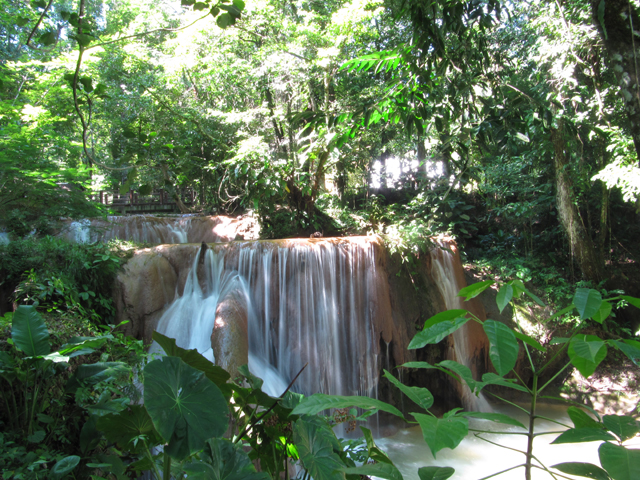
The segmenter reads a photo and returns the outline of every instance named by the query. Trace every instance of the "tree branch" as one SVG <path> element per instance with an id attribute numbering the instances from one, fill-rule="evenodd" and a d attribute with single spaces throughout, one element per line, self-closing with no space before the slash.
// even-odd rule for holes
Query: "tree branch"
<path id="1" fill-rule="evenodd" d="M 207 14 L 203 16 L 198 18 L 191 23 L 184 26 L 173 29 L 169 28 L 160 28 L 140 33 L 118 38 L 113 40 L 108 41 L 99 43 L 86 47 L 86 50 L 116 43 L 126 40 L 141 37 L 155 33 L 160 32 L 168 32 L 166 33 L 177 32 L 183 30 L 206 18 L 211 13 L 207 13 Z"/>

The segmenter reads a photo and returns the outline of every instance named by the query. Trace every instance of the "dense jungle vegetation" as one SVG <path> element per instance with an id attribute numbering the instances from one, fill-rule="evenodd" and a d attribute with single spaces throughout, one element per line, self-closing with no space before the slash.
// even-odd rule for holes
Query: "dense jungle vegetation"
<path id="1" fill-rule="evenodd" d="M 405 261 L 408 274 L 434 234 L 455 236 L 476 276 L 498 282 L 500 311 L 511 301 L 549 304 L 540 314 L 563 313 L 550 321 L 567 334 L 564 342 L 573 366 L 588 377 L 603 359 L 607 348 L 597 336 L 577 333 L 583 328 L 606 339 L 611 350 L 635 363 L 640 359 L 639 310 L 640 283 L 637 259 L 640 254 L 640 62 L 638 56 L 640 5 L 630 0 L 535 0 L 516 2 L 493 0 L 180 0 L 0 0 L 0 312 L 16 310 L 1 318 L 0 375 L 3 392 L 0 464 L 5 478 L 126 478 L 146 469 L 158 478 L 276 478 L 290 468 L 290 459 L 301 459 L 305 474 L 317 480 L 372 475 L 397 480 L 399 474 L 365 428 L 365 443 L 337 439 L 319 413 L 329 406 L 341 409 L 334 422 L 356 421 L 350 406 L 395 412 L 368 399 L 303 400 L 290 392 L 279 402 L 260 392 L 261 381 L 245 371 L 242 383 L 227 382 L 229 374 L 164 339 L 158 340 L 175 361 L 147 361 L 141 342 L 121 336 L 114 325 L 110 285 L 132 246 L 122 244 L 70 245 L 55 237 L 62 220 L 106 216 L 110 209 L 94 200 L 99 193 L 148 195 L 165 191 L 184 213 L 251 215 L 259 220 L 262 238 L 378 233 Z M 640 425 L 630 417 L 586 419 L 573 411 L 574 430 L 593 429 L 606 446 L 599 468 L 567 466 L 562 472 L 594 478 L 637 479 L 638 450 L 625 450 L 621 443 L 637 435 Z M 202 425 L 190 425 L 184 416 L 161 417 L 172 402 L 140 405 L 133 377 L 144 377 L 145 393 L 156 388 L 172 367 L 177 388 L 195 388 L 193 408 Z M 492 383 L 507 386 L 516 339 L 499 326 L 484 324 L 488 338 L 500 339 L 493 365 L 502 380 L 475 381 L 460 370 L 452 370 L 476 392 Z M 419 413 L 418 422 L 441 432 L 431 451 L 454 446 L 466 419 L 454 412 L 444 420 Z M 429 411 L 429 394 L 387 378 L 419 406 Z M 209 394 L 220 410 L 230 410 L 231 426 L 207 415 L 201 404 Z M 452 470 L 421 469 L 420 480 L 449 478 Z M 430 323 L 461 325 L 459 312 Z M 548 348 L 520 332 L 525 348 Z M 260 438 L 279 438 L 269 452 Z M 626 473 L 616 470 L 623 456 L 630 467 Z M 537 399 L 538 387 L 526 386 L 526 393 Z M 251 462 L 259 458 L 263 470 L 257 473 Z M 235 435 L 232 441 L 222 438 L 228 427 Z M 475 297 L 490 284 L 466 292 Z M 436 343 L 426 327 L 421 338 Z M 372 460 L 379 467 L 355 466 Z M 186 191 L 194 202 L 181 202 Z"/>

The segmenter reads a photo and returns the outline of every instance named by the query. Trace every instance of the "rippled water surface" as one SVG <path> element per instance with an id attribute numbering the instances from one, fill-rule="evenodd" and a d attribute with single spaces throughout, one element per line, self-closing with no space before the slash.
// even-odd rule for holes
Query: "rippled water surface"
<path id="1" fill-rule="evenodd" d="M 453 467 L 456 471 L 450 480 L 477 480 L 525 462 L 525 458 L 523 454 L 487 443 L 470 433 L 455 450 L 445 449 L 438 452 L 435 460 L 424 440 L 420 427 L 399 430 L 394 436 L 379 439 L 375 442 L 385 450 L 400 470 L 405 480 L 418 480 L 418 468 L 432 465 Z M 547 467 L 564 462 L 587 462 L 599 465 L 598 448 L 601 442 L 573 444 L 549 445 L 558 435 L 552 434 L 537 437 L 534 441 L 534 453 Z M 481 434 L 487 439 L 515 449 L 526 450 L 526 439 L 525 435 Z M 537 413 L 567 425 L 572 425 L 564 407 L 542 406 Z M 470 427 L 481 430 L 522 432 L 522 429 L 483 420 L 470 419 Z M 500 480 L 524 480 L 524 468 L 519 468 L 493 478 Z M 536 432 L 563 430 L 561 426 L 545 420 L 536 420 Z M 516 418 L 523 424 L 528 425 L 527 417 L 516 409 L 501 408 L 499 412 L 508 414 Z M 534 469 L 533 479 L 552 479 L 548 473 Z"/>

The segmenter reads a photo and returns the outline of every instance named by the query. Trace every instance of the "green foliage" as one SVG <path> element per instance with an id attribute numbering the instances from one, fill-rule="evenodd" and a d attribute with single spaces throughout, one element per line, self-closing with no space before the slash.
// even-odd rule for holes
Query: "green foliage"
<path id="1" fill-rule="evenodd" d="M 339 472 L 343 464 L 339 454 L 341 447 L 330 427 L 323 419 L 315 416 L 307 416 L 297 420 L 294 426 L 294 440 L 297 446 L 299 457 L 302 464 L 312 477 L 324 480 L 335 480 L 344 479 L 344 474 Z"/>
<path id="2" fill-rule="evenodd" d="M 144 371 L 145 405 L 134 405 L 105 399 L 116 411 L 106 414 L 86 406 L 90 416 L 85 428 L 97 438 L 84 453 L 95 452 L 91 465 L 100 463 L 99 469 L 105 474 L 116 471 L 97 456 L 101 435 L 118 446 L 116 452 L 125 462 L 121 473 L 151 470 L 156 478 L 167 478 L 168 472 L 175 478 L 217 478 L 257 480 L 276 477 L 289 469 L 289 460 L 299 461 L 308 473 L 317 478 L 345 478 L 343 471 L 355 467 L 351 454 L 366 462 L 370 457 L 386 464 L 384 471 L 394 473 L 394 479 L 402 478 L 391 462 L 375 444 L 369 431 L 364 428 L 367 446 L 364 452 L 358 445 L 344 449 L 326 420 L 317 416 L 300 416 L 292 411 L 300 406 L 300 396 L 287 392 L 280 398 L 272 398 L 261 391 L 262 380 L 250 374 L 246 366 L 240 368 L 241 383 L 231 382 L 227 373 L 210 363 L 195 351 L 177 348 L 174 341 L 158 334 L 156 338 L 174 355 L 149 362 Z M 150 448 L 160 445 L 166 445 L 161 453 L 153 455 Z M 252 461 L 260 461 L 263 472 L 257 472 Z M 223 438 L 230 423 L 231 440 Z M 385 404 L 366 398 L 377 407 Z M 355 404 L 366 400 L 354 398 Z M 220 388 L 207 377 L 213 377 Z M 229 392 L 228 398 L 221 392 Z M 251 446 L 247 455 L 246 446 Z"/>
<path id="3" fill-rule="evenodd" d="M 97 244 L 93 245 L 72 244 L 62 239 L 50 237 L 40 239 L 28 238 L 0 245 L 0 288 L 12 296 L 16 304 L 29 304 L 48 311 L 63 312 L 75 309 L 80 314 L 91 318 L 97 323 L 110 321 L 115 313 L 112 296 L 112 285 L 118 270 L 127 253 L 119 249 L 115 243 L 108 245 Z"/>
<path id="4" fill-rule="evenodd" d="M 0 459 L 6 478 L 65 478 L 87 468 L 85 454 L 97 447 L 97 439 L 90 431 L 91 422 L 84 422 L 86 415 L 93 407 L 107 402 L 123 405 L 123 380 L 130 381 L 131 369 L 126 363 L 138 364 L 143 354 L 141 342 L 124 338 L 121 333 L 115 333 L 112 326 L 106 328 L 108 333 L 98 336 L 65 338 L 66 342 L 51 354 L 51 339 L 59 339 L 60 332 L 51 337 L 42 317 L 33 306 L 21 305 L 12 316 L 12 342 L 10 350 L 0 352 L 0 422 L 3 426 L 3 438 Z M 81 364 L 91 357 L 116 360 Z M 84 328 L 95 328 L 84 319 Z"/>
<path id="5" fill-rule="evenodd" d="M 455 449 L 467 434 L 469 428 L 467 420 L 454 415 L 450 416 L 447 415 L 443 418 L 437 418 L 431 415 L 416 413 L 412 413 L 422 430 L 425 442 L 426 442 L 435 458 L 437 452 L 445 448 Z"/>
<path id="6" fill-rule="evenodd" d="M 530 408 L 526 410 L 532 420 L 536 415 L 536 403 L 550 383 L 564 368 L 555 373 L 544 385 L 538 383 L 551 361 L 541 366 L 534 362 L 530 349 L 548 350 L 534 339 L 524 334 L 518 324 L 515 331 L 504 324 L 491 320 L 482 321 L 465 310 L 458 309 L 439 313 L 426 321 L 423 330 L 413 338 L 413 348 L 420 348 L 428 343 L 436 343 L 469 321 L 482 323 L 490 346 L 489 358 L 498 373 L 485 373 L 481 381 L 475 381 L 469 368 L 454 361 L 446 360 L 434 366 L 424 362 L 411 362 L 404 364 L 403 368 L 424 368 L 441 370 L 466 385 L 477 396 L 483 391 L 500 399 L 488 386 L 495 385 L 516 390 L 529 396 L 531 400 Z M 637 470 L 638 450 L 628 448 L 624 443 L 637 437 L 640 430 L 640 423 L 632 417 L 612 415 L 593 418 L 582 410 L 572 406 L 567 411 L 575 426 L 557 437 L 552 443 L 566 443 L 602 441 L 599 452 L 602 468 L 588 463 L 568 462 L 551 467 L 562 472 L 597 479 L 631 479 Z M 491 442 L 486 436 L 489 432 L 470 427 L 467 418 L 476 418 L 521 428 L 531 440 L 540 433 L 533 431 L 533 420 L 528 427 L 509 415 L 493 413 L 469 412 L 453 409 L 439 418 L 429 411 L 433 403 L 431 394 L 427 389 L 405 386 L 386 370 L 386 378 L 426 413 L 415 412 L 411 414 L 420 426 L 425 440 L 433 455 L 445 448 L 456 448 L 468 432 L 474 432 L 477 438 Z M 574 328 L 569 339 L 561 339 L 561 348 L 553 351 L 553 358 L 567 352 L 570 360 L 565 367 L 573 366 L 586 376 L 590 376 L 606 354 L 606 345 L 618 348 L 635 362 L 640 354 L 640 347 L 631 341 L 601 340 L 597 337 L 579 333 L 591 316 L 599 314 L 603 303 L 617 301 L 620 297 L 603 300 L 597 290 L 578 289 L 573 303 L 558 316 L 571 314 L 575 310 L 583 318 Z M 359 397 L 348 398 L 316 394 L 303 400 L 294 412 L 316 413 L 333 406 L 343 407 L 352 405 L 379 409 L 399 415 L 383 405 L 363 402 Z M 520 280 L 500 284 L 500 291 L 506 292 L 496 298 L 502 307 L 524 295 L 539 303 L 538 298 L 526 289 Z M 527 450 L 519 451 L 524 457 L 525 478 L 529 478 L 532 467 L 540 468 L 553 477 L 554 472 L 539 462 L 533 451 L 533 442 L 529 440 Z M 514 369 L 521 348 L 524 348 L 533 375 L 530 383 L 524 384 Z M 453 473 L 453 469 L 441 467 L 423 467 L 418 472 L 420 479 L 449 478 Z M 383 478 L 395 478 L 395 470 L 386 467 L 366 468 L 342 469 L 346 472 L 377 475 Z M 461 297 L 474 298 L 496 282 L 489 280 L 468 286 L 459 292 Z M 631 296 L 629 303 L 640 305 L 640 301 Z M 504 378 L 514 373 L 516 378 Z"/>
<path id="7" fill-rule="evenodd" d="M 145 368 L 144 393 L 145 407 L 157 430 L 167 443 L 165 453 L 178 460 L 183 460 L 191 454 L 201 450 L 208 438 L 222 436 L 227 429 L 228 423 L 228 411 L 226 401 L 218 387 L 201 372 L 187 365 L 179 357 L 166 357 L 149 363 Z"/>
<path id="8" fill-rule="evenodd" d="M 558 374 L 543 385 L 539 385 L 539 379 L 551 362 L 539 367 L 534 361 L 529 348 L 547 349 L 521 331 L 519 324 L 516 331 L 503 324 L 489 319 L 483 322 L 471 315 L 471 320 L 482 323 L 490 345 L 489 357 L 498 374 L 484 374 L 482 383 L 474 380 L 468 368 L 451 361 L 446 361 L 434 366 L 421 362 L 410 362 L 403 367 L 440 369 L 455 376 L 469 387 L 476 395 L 488 385 L 495 384 L 525 392 L 531 397 L 531 404 L 527 412 L 532 419 L 536 416 L 536 404 L 545 389 Z M 568 413 L 574 424 L 574 428 L 567 430 L 554 440 L 554 444 L 600 441 L 604 441 L 599 450 L 601 467 L 587 463 L 569 462 L 552 466 L 561 472 L 597 479 L 622 479 L 633 478 L 634 472 L 638 471 L 638 451 L 624 446 L 623 443 L 636 437 L 640 431 L 640 424 L 632 417 L 613 415 L 595 419 L 576 407 L 569 407 Z M 603 340 L 593 335 L 584 335 L 579 332 L 590 318 L 600 314 L 603 305 L 621 298 L 617 297 L 604 300 L 597 290 L 581 288 L 576 291 L 573 304 L 559 313 L 558 316 L 570 314 L 576 309 L 581 319 L 574 328 L 569 339 L 561 339 L 562 348 L 553 353 L 554 358 L 566 351 L 569 358 L 567 366 L 573 366 L 585 377 L 590 376 L 607 354 L 607 345 L 621 349 L 631 360 L 636 361 L 640 352 L 637 345 L 613 340 Z M 423 430 L 425 440 L 434 455 L 443 448 L 455 448 L 466 434 L 467 424 L 462 422 L 462 417 L 481 418 L 527 429 L 520 422 L 506 415 L 474 412 L 468 413 L 452 410 L 440 418 L 419 413 L 413 414 Z M 499 308 L 503 309 L 507 303 L 524 294 L 539 302 L 538 298 L 528 292 L 521 281 L 512 281 L 502 285 L 496 298 Z M 516 381 L 503 378 L 514 371 L 520 348 L 524 348 L 533 377 L 529 385 L 517 385 L 521 378 L 516 375 Z M 453 322 L 464 315 L 470 315 L 467 311 L 452 310 L 438 314 L 425 322 L 425 331 L 436 326 Z M 543 469 L 553 476 L 553 472 L 539 462 L 533 452 L 533 442 L 529 441 L 527 451 L 520 451 L 525 457 L 525 478 L 529 478 L 533 466 Z M 466 287 L 459 292 L 460 296 L 471 298 L 479 294 L 491 285 L 494 281 L 485 281 Z M 535 437 L 532 420 L 526 435 L 531 439 Z M 411 398 L 413 393 L 406 387 L 399 388 Z M 487 432 L 477 430 L 476 436 L 482 439 Z M 629 303 L 638 304 L 634 297 Z"/>

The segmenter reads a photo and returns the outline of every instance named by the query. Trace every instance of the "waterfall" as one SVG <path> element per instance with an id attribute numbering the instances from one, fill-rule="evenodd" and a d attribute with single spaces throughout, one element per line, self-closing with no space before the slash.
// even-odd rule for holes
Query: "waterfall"
<path id="1" fill-rule="evenodd" d="M 210 358 L 214 358 L 211 342 L 217 328 L 225 328 L 227 321 L 220 312 L 231 304 L 237 310 L 238 304 L 243 311 L 235 320 L 246 323 L 249 368 L 256 375 L 262 377 L 270 394 L 279 395 L 305 364 L 310 363 L 294 385 L 293 390 L 305 394 L 320 392 L 332 394 L 377 396 L 379 339 L 375 329 L 378 304 L 376 282 L 371 280 L 377 273 L 375 257 L 376 239 L 291 240 L 272 242 L 235 242 L 207 248 L 203 267 L 197 255 L 194 260 L 182 294 L 176 298 L 159 320 L 157 331 L 175 338 L 182 348 L 194 348 Z"/>
<path id="2" fill-rule="evenodd" d="M 237 377 L 240 366 L 248 363 L 253 374 L 265 380 L 265 391 L 278 397 L 308 362 L 292 389 L 303 394 L 321 393 L 378 397 L 379 374 L 384 366 L 390 371 L 396 366 L 415 359 L 415 352 L 407 350 L 419 318 L 431 316 L 447 308 L 462 307 L 456 292 L 466 285 L 459 256 L 441 248 L 432 250 L 427 271 L 423 271 L 424 289 L 416 292 L 406 278 L 397 275 L 401 270 L 400 259 L 390 256 L 379 236 L 209 243 L 205 250 L 199 244 L 165 245 L 139 250 L 119 274 L 116 287 L 117 319 L 129 319 L 128 332 L 149 340 L 154 329 L 175 339 L 182 348 L 195 348 Z M 455 359 L 469 367 L 475 378 L 482 374 L 487 363 L 488 344 L 481 325 L 471 321 L 449 340 L 447 351 L 433 350 L 439 358 Z M 456 385 L 450 398 L 462 398 L 466 408 L 485 409 L 484 401 Z M 441 379 L 425 374 L 419 377 L 420 385 L 429 388 L 442 388 Z M 484 320 L 482 304 L 471 300 L 463 306 Z M 394 401 L 384 383 L 381 395 L 387 401 Z M 443 248 L 456 249 L 455 243 L 442 243 Z"/>
<path id="3" fill-rule="evenodd" d="M 232 241 L 236 238 L 240 224 L 238 219 L 221 216 L 202 216 L 186 215 L 157 217 L 159 216 L 141 214 L 124 216 L 108 216 L 106 220 L 102 219 L 86 219 L 70 222 L 62 234 L 69 240 L 78 243 L 86 243 L 116 239 L 141 243 L 165 244 L 198 243 L 202 242 L 211 243 Z"/>
<path id="4" fill-rule="evenodd" d="M 437 247 L 431 252 L 432 262 L 432 275 L 444 300 L 447 309 L 471 309 L 457 293 L 467 285 L 463 275 L 463 271 L 456 248 L 455 243 L 450 240 L 437 239 Z M 473 371 L 477 360 L 474 356 L 475 352 L 473 333 L 469 331 L 470 322 L 453 333 L 453 359 L 468 367 Z M 467 410 L 491 412 L 492 408 L 482 393 L 478 396 L 474 395 L 468 387 L 464 385 L 461 392 L 463 405 Z"/>

